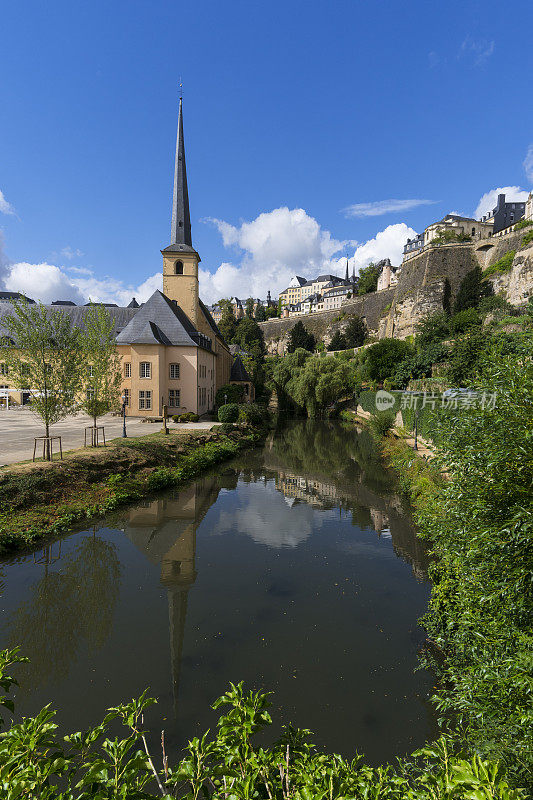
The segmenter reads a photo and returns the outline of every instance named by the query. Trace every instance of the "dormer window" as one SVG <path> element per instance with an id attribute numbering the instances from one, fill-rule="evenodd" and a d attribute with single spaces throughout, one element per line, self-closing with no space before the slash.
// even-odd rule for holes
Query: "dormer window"
<path id="1" fill-rule="evenodd" d="M 183 275 L 183 262 L 178 260 L 175 264 L 175 274 L 179 275 Z"/>

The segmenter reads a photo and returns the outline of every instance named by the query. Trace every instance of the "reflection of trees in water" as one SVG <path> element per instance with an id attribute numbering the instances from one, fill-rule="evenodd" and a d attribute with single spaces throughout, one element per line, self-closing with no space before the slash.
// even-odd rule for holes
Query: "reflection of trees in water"
<path id="1" fill-rule="evenodd" d="M 30 663 L 21 667 L 22 679 L 29 686 L 36 687 L 50 680 L 56 680 L 65 678 L 81 644 L 85 642 L 91 651 L 102 647 L 110 633 L 116 600 L 119 592 L 121 568 L 115 545 L 94 535 L 86 535 L 78 542 L 73 551 L 60 560 L 60 570 L 49 571 L 48 564 L 44 565 L 45 574 L 32 586 L 30 598 L 21 604 L 9 622 L 9 635 L 11 646 L 21 645 L 24 654 L 30 658 Z"/>
<path id="2" fill-rule="evenodd" d="M 336 479 L 363 482 L 377 491 L 392 491 L 393 485 L 390 473 L 383 467 L 378 450 L 371 436 L 365 431 L 359 431 L 352 426 L 307 419 L 293 422 L 289 425 L 278 430 L 273 443 L 273 452 L 282 460 L 287 468 L 303 475 L 307 473 L 322 473 Z"/>

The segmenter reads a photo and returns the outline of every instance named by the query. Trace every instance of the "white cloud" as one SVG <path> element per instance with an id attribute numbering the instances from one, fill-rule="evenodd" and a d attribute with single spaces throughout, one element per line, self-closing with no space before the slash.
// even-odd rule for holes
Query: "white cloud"
<path id="1" fill-rule="evenodd" d="M 337 240 L 303 209 L 292 209 L 282 207 L 261 214 L 255 219 L 236 226 L 219 219 L 204 220 L 215 225 L 221 234 L 224 245 L 229 248 L 234 247 L 239 255 L 240 264 L 236 265 L 224 261 L 214 273 L 200 269 L 200 291 L 202 297 L 208 304 L 225 296 L 265 296 L 268 289 L 274 294 L 285 288 L 295 273 L 305 277 L 311 277 L 321 272 L 336 270 L 339 262 L 333 256 L 357 244 L 354 240 Z"/>
<path id="2" fill-rule="evenodd" d="M 59 253 L 59 255 L 68 260 L 71 260 L 78 257 L 82 257 L 84 254 L 80 249 L 74 249 L 69 246 L 65 246 Z"/>
<path id="3" fill-rule="evenodd" d="M 78 287 L 76 287 L 69 277 L 56 266 L 47 263 L 33 264 L 24 262 L 8 265 L 7 274 L 4 280 L 5 289 L 9 291 L 19 291 L 34 299 L 38 299 L 46 303 L 56 300 L 72 300 L 78 303 L 85 301 L 84 296 Z"/>
<path id="4" fill-rule="evenodd" d="M 474 213 L 475 218 L 478 219 L 492 211 L 497 202 L 497 198 L 499 194 L 506 194 L 506 202 L 524 201 L 528 199 L 528 192 L 522 189 L 518 186 L 506 186 L 493 189 L 482 195 Z"/>
<path id="5" fill-rule="evenodd" d="M 530 144 L 525 158 L 523 164 L 527 179 L 533 184 L 533 143 Z"/>
<path id="6" fill-rule="evenodd" d="M 369 240 L 364 244 L 359 246 L 350 260 L 350 274 L 354 265 L 356 274 L 364 267 L 372 262 L 376 262 L 386 258 L 390 258 L 392 265 L 398 265 L 402 262 L 403 248 L 408 238 L 412 238 L 416 235 L 415 231 L 404 223 L 398 223 L 389 226 L 382 231 L 378 232 L 374 238 Z"/>
<path id="7" fill-rule="evenodd" d="M 342 210 L 346 217 L 367 217 L 378 216 L 394 212 L 404 212 L 422 205 L 427 205 L 434 204 L 436 201 L 425 199 L 390 199 L 385 200 L 354 204 Z"/>
<path id="8" fill-rule="evenodd" d="M 475 66 L 482 66 L 494 52 L 495 46 L 494 40 L 488 40 L 482 39 L 476 40 L 469 36 L 467 36 L 462 42 L 458 57 L 459 58 L 469 55 L 473 57 Z"/>
<path id="9" fill-rule="evenodd" d="M 0 213 L 8 215 L 15 215 L 15 211 L 11 204 L 7 201 L 2 191 L 0 189 Z"/>
<path id="10" fill-rule="evenodd" d="M 36 300 L 46 303 L 50 303 L 56 300 L 71 300 L 77 303 L 84 303 L 90 300 L 102 302 L 116 303 L 123 306 L 128 304 L 134 295 L 139 302 L 145 302 L 156 289 L 162 289 L 162 273 L 155 273 L 137 286 L 127 285 L 121 281 L 110 277 L 97 278 L 90 269 L 79 267 L 69 267 L 67 272 L 59 266 L 47 263 L 32 264 L 27 262 L 12 263 L 6 258 L 0 231 L 0 288 L 10 291 L 19 291 Z"/>

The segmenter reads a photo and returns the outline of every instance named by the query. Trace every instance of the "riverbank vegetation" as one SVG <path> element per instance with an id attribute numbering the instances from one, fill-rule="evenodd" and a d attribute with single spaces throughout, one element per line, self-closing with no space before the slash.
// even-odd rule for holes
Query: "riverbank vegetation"
<path id="1" fill-rule="evenodd" d="M 263 417 L 260 424 L 247 423 L 232 427 L 230 431 L 167 435 L 159 433 L 133 439 L 115 439 L 105 448 L 66 453 L 64 460 L 45 464 L 24 464 L 3 470 L 0 474 L 0 554 L 31 546 L 43 538 L 66 531 L 74 522 L 106 514 L 119 506 L 140 498 L 151 492 L 186 482 L 212 466 L 237 454 L 243 448 L 252 446 L 264 438 Z"/>
<path id="2" fill-rule="evenodd" d="M 441 409 L 433 417 L 438 453 L 430 464 L 416 457 L 404 442 L 387 439 L 384 446 L 385 453 L 415 505 L 420 534 L 429 540 L 435 558 L 430 572 L 433 586 L 429 611 L 423 622 L 431 642 L 425 659 L 439 675 L 439 688 L 434 700 L 440 714 L 442 725 L 464 751 L 501 763 L 514 785 L 529 786 L 533 772 L 533 631 L 530 618 L 533 605 L 533 513 L 531 491 L 533 483 L 533 370 L 529 354 L 506 354 L 492 348 L 479 362 L 477 375 L 470 380 L 478 398 L 489 394 L 495 401 L 484 405 L 478 402 Z M 447 480 L 442 479 L 441 470 L 446 470 Z"/>

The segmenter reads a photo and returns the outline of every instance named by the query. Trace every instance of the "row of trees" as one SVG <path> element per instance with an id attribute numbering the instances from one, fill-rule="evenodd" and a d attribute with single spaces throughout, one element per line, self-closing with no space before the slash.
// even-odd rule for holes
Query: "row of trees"
<path id="1" fill-rule="evenodd" d="M 368 335 L 368 331 L 364 320 L 358 316 L 352 316 L 343 331 L 337 330 L 334 334 L 330 342 L 327 347 L 327 351 L 336 351 L 359 347 L 363 345 Z M 323 344 L 317 342 L 316 337 L 310 332 L 306 328 L 300 319 L 291 330 L 289 334 L 287 349 L 288 353 L 293 353 L 298 349 L 303 349 L 312 352 L 318 349 L 323 349 Z"/>
<path id="2" fill-rule="evenodd" d="M 72 413 L 82 409 L 92 418 L 95 428 L 99 416 L 120 405 L 121 365 L 115 341 L 114 321 L 104 307 L 97 304 L 91 305 L 84 314 L 83 327 L 73 325 L 68 315 L 57 309 L 49 309 L 40 304 L 29 304 L 25 301 L 15 301 L 13 311 L 2 319 L 6 334 L 0 342 L 0 359 L 11 384 L 16 389 L 29 392 L 31 410 L 43 421 L 46 437 L 50 436 L 50 426 Z"/>

